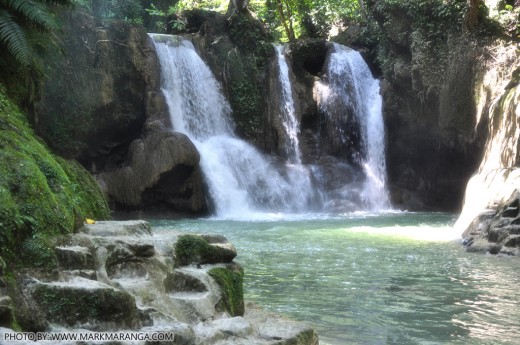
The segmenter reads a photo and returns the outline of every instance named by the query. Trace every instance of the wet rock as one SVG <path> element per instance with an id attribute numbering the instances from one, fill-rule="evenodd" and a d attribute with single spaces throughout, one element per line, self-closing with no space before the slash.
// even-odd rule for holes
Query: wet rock
<path id="1" fill-rule="evenodd" d="M 173 273 L 169 275 L 165 281 L 165 285 L 166 291 L 173 292 L 208 292 L 208 287 L 203 282 L 192 273 L 188 271 L 180 269 L 176 269 Z"/>
<path id="2" fill-rule="evenodd" d="M 175 270 L 173 275 L 165 283 L 166 288 L 169 293 L 170 299 L 175 306 L 181 310 L 183 314 L 190 322 L 194 323 L 211 319 L 216 315 L 217 311 L 216 307 L 221 299 L 222 292 L 219 285 L 212 280 L 205 269 L 200 269 L 192 267 L 187 267 Z"/>
<path id="3" fill-rule="evenodd" d="M 287 319 L 273 313 L 268 312 L 256 305 L 248 303 L 244 317 L 248 321 L 254 325 L 257 331 L 258 338 L 268 343 L 273 343 L 281 345 L 318 345 L 319 341 L 318 336 L 314 330 L 305 324 Z M 238 342 L 237 344 L 247 344 Z M 262 344 L 260 341 L 258 344 Z"/>
<path id="4" fill-rule="evenodd" d="M 59 264 L 63 269 L 68 270 L 88 270 L 94 268 L 93 258 L 88 248 L 80 246 L 68 246 L 66 247 L 55 247 L 55 253 Z"/>
<path id="5" fill-rule="evenodd" d="M 220 319 L 210 322 L 208 326 L 216 329 L 224 334 L 239 337 L 245 337 L 254 333 L 254 329 L 251 323 L 242 317 L 233 317 L 235 318 L 224 319 Z"/>
<path id="6" fill-rule="evenodd" d="M 167 325 L 144 327 L 139 330 L 142 332 L 171 332 L 174 336 L 174 342 L 162 342 L 159 344 L 170 345 L 196 345 L 196 339 L 195 334 L 192 328 L 185 324 L 177 322 L 172 322 Z"/>
<path id="7" fill-rule="evenodd" d="M 463 242 L 468 252 L 483 252 L 493 254 L 519 255 L 520 251 L 520 242 L 519 227 L 516 223 L 518 219 L 520 196 L 520 192 L 516 191 L 510 199 L 500 205 L 497 205 L 495 210 L 487 210 L 481 213 L 468 227 L 462 234 Z"/>

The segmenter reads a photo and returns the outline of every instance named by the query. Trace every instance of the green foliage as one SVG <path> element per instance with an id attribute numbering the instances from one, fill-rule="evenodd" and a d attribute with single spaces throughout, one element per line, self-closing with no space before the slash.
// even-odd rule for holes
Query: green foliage
<path id="1" fill-rule="evenodd" d="M 53 265 L 52 256 L 48 249 L 51 238 L 59 234 L 65 234 L 73 231 L 79 219 L 89 216 L 93 216 L 98 219 L 108 217 L 108 209 L 99 191 L 94 185 L 91 177 L 87 178 L 85 172 L 81 172 L 78 166 L 61 160 L 61 164 L 33 134 L 23 113 L 6 97 L 4 88 L 0 86 L 0 159 L 1 163 L 0 168 L 0 255 L 8 262 L 15 262 L 22 265 L 44 265 L 49 268 Z M 22 248 L 22 262 L 18 256 L 18 248 Z"/>
<path id="2" fill-rule="evenodd" d="M 22 243 L 20 252 L 19 252 L 21 261 L 24 263 L 30 263 L 30 266 L 33 267 L 47 269 L 52 269 L 57 267 L 57 263 L 55 255 L 53 249 L 53 244 L 50 238 L 49 238 L 44 235 L 35 234 L 32 238 L 27 239 Z"/>
<path id="3" fill-rule="evenodd" d="M 175 5 L 171 7 L 170 12 L 178 12 L 186 10 L 192 10 L 196 9 L 203 10 L 215 11 L 217 12 L 224 13 L 227 11 L 229 0 L 179 0 Z"/>
<path id="4" fill-rule="evenodd" d="M 360 9 L 358 0 L 267 0 L 265 4 L 267 11 L 261 11 L 262 15 L 260 17 L 265 21 L 279 34 L 278 39 L 281 41 L 290 41 L 292 37 L 297 38 L 301 36 L 315 38 L 327 38 L 330 30 L 333 25 L 345 20 L 350 21 L 360 19 Z"/>
<path id="5" fill-rule="evenodd" d="M 31 44 L 30 36 L 32 31 L 38 30 L 48 32 L 56 28 L 57 25 L 52 15 L 53 9 L 57 4 L 68 4 L 68 0 L 52 2 L 43 0 L 36 1 L 24 0 L 4 0 L 0 2 L 0 46 L 16 59 L 17 62 L 23 66 L 29 66 L 34 65 L 35 61 L 34 47 L 36 43 Z"/>
<path id="6" fill-rule="evenodd" d="M 238 264 L 234 264 L 229 264 L 224 267 L 219 267 L 209 270 L 208 273 L 217 283 L 220 286 L 223 297 L 220 303 L 221 308 L 227 311 L 232 316 L 244 316 L 244 302 L 243 285 L 244 271 Z"/>
<path id="7" fill-rule="evenodd" d="M 404 14 L 415 29 L 421 29 L 429 36 L 433 38 L 439 38 L 455 30 L 461 30 L 463 25 L 466 8 L 467 0 L 451 0 L 447 1 L 439 0 L 412 0 L 408 1 L 392 0 L 380 0 L 375 2 L 372 9 L 376 15 L 381 16 L 396 10 Z"/>
<path id="8" fill-rule="evenodd" d="M 245 135 L 252 137 L 254 137 L 257 130 L 261 128 L 260 119 L 257 113 L 259 109 L 262 109 L 262 105 L 261 92 L 253 80 L 244 76 L 242 79 L 231 82 L 229 100 L 234 111 L 234 117 L 238 125 L 246 131 Z"/>

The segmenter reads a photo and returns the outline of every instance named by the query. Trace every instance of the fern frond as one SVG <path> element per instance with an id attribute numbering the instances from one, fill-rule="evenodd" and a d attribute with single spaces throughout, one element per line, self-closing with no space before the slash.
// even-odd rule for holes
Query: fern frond
<path id="1" fill-rule="evenodd" d="M 56 23 L 46 7 L 43 4 L 29 0 L 3 0 L 3 5 L 8 9 L 27 20 L 36 24 L 40 26 L 44 29 L 49 31 L 56 27 Z"/>
<path id="2" fill-rule="evenodd" d="M 33 53 L 23 30 L 14 20 L 10 13 L 3 9 L 0 9 L 0 44 L 6 47 L 8 52 L 23 66 L 28 66 L 32 64 L 32 59 Z"/>

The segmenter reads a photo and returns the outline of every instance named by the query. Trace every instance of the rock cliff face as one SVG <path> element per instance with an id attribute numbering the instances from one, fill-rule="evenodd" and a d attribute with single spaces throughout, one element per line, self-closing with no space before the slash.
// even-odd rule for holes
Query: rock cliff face
<path id="1" fill-rule="evenodd" d="M 485 43 L 462 32 L 461 25 L 457 20 L 461 11 L 454 8 L 442 16 L 437 15 L 435 2 L 416 6 L 395 4 L 384 1 L 369 1 L 369 9 L 376 20 L 381 39 L 377 52 L 377 59 L 385 79 L 383 85 L 385 122 L 387 130 L 387 151 L 388 173 L 394 205 L 410 209 L 425 209 L 460 210 L 465 184 L 478 165 L 484 137 L 475 128 L 477 122 L 474 115 L 476 108 L 473 91 L 479 58 L 483 53 L 480 47 Z"/>
<path id="2" fill-rule="evenodd" d="M 497 42 L 495 46 L 489 48 L 489 53 L 494 57 L 486 62 L 484 71 L 479 75 L 475 90 L 478 97 L 477 121 L 488 130 L 483 158 L 477 171 L 467 185 L 464 208 L 456 226 L 463 234 L 464 242 L 471 250 L 486 251 L 496 253 L 519 254 L 520 242 L 516 239 L 520 233 L 517 225 L 520 184 L 519 158 L 520 132 L 520 56 L 516 45 L 511 45 L 504 42 Z"/>
<path id="3" fill-rule="evenodd" d="M 201 345 L 208 344 L 241 344 L 318 345 L 318 337 L 313 330 L 302 324 L 282 319 L 251 306 L 245 308 L 242 289 L 244 270 L 233 260 L 237 254 L 235 248 L 221 236 L 182 234 L 171 231 L 153 232 L 148 223 L 141 221 L 101 222 L 85 226 L 77 234 L 55 239 L 54 253 L 58 262 L 58 267 L 53 274 L 44 274 L 40 271 L 31 271 L 17 276 L 17 291 L 10 293 L 11 297 L 4 297 L 4 288 L 0 285 L 0 334 L 14 332 L 6 322 L 15 318 L 25 331 L 64 331 L 75 332 L 96 331 L 117 331 L 146 333 L 161 332 L 175 337 L 167 344 Z M 149 344 L 145 340 L 131 344 Z M 122 341 L 110 344 L 125 344 L 130 343 Z M 80 341 L 71 343 L 84 344 Z"/>
<path id="4" fill-rule="evenodd" d="M 447 20 L 450 9 L 443 6 L 444 13 L 432 2 L 428 8 L 409 7 L 405 4 L 397 5 L 382 1 L 369 1 L 369 9 L 376 20 L 383 38 L 378 50 L 378 58 L 385 80 L 385 112 L 388 136 L 388 158 L 389 178 L 393 188 L 393 198 L 397 205 L 415 203 L 419 206 L 458 210 L 463 210 L 456 226 L 461 232 L 468 250 L 512 254 L 518 253 L 518 191 L 520 186 L 518 178 L 519 116 L 519 52 L 515 38 L 495 38 L 492 20 L 481 17 L 479 27 L 473 32 L 464 32 L 461 22 Z M 454 6 L 452 10 L 456 20 L 458 13 Z M 490 10 L 496 11 L 496 1 Z M 463 208 L 461 202 L 465 190 Z"/>
<path id="5" fill-rule="evenodd" d="M 269 100 L 266 93 L 267 73 L 269 58 L 274 56 L 274 49 L 269 40 L 268 36 L 260 23 L 250 16 L 249 12 L 234 11 L 230 3 L 230 9 L 226 15 L 205 11 L 185 11 L 182 15 L 187 24 L 185 30 L 168 32 L 174 34 L 181 34 L 190 39 L 196 47 L 199 53 L 223 87 L 225 95 L 233 110 L 233 119 L 236 125 L 236 134 L 260 148 L 267 148 L 271 140 L 265 140 L 267 134 L 266 129 L 265 109 Z"/>
<path id="6" fill-rule="evenodd" d="M 98 26 L 95 19 L 84 11 L 72 11 L 62 17 L 64 30 L 62 35 L 63 53 L 48 56 L 49 74 L 41 101 L 37 103 L 35 121 L 38 131 L 57 152 L 67 157 L 75 158 L 95 174 L 113 209 L 120 210 L 168 210 L 172 213 L 185 213 L 202 212 L 204 208 L 201 177 L 198 166 L 199 155 L 191 143 L 183 135 L 171 132 L 167 107 L 160 90 L 160 70 L 153 46 L 144 28 L 119 21 L 106 22 L 103 26 Z"/>

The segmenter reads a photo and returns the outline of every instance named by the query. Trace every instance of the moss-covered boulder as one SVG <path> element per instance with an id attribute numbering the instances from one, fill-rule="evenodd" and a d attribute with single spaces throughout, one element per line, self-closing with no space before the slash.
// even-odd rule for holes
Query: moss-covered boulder
<path id="1" fill-rule="evenodd" d="M 85 327 L 92 330 L 110 330 L 115 328 L 126 329 L 136 329 L 140 324 L 138 312 L 134 298 L 126 291 L 115 289 L 107 285 L 91 280 L 77 278 L 75 282 L 65 283 L 37 283 L 33 288 L 32 297 L 39 312 L 43 314 L 47 321 L 61 325 Z"/>
<path id="2" fill-rule="evenodd" d="M 223 237 L 206 236 L 189 234 L 179 236 L 176 244 L 175 249 L 177 264 L 181 266 L 193 264 L 205 264 L 230 263 L 237 255 L 236 248 Z"/>
<path id="3" fill-rule="evenodd" d="M 222 309 L 227 311 L 232 316 L 243 316 L 245 311 L 244 303 L 243 286 L 244 271 L 241 266 L 236 263 L 231 263 L 221 267 L 212 268 L 208 273 L 217 283 L 221 287 L 222 298 L 219 305 Z"/>
<path id="4" fill-rule="evenodd" d="M 71 233 L 85 217 L 97 219 L 107 218 L 109 214 L 107 204 L 92 178 L 83 168 L 76 163 L 63 160 L 54 156 L 42 142 L 34 134 L 27 121 L 25 114 L 5 96 L 5 90 L 0 86 L 0 162 L 0 235 L 0 254 L 8 263 L 16 261 L 17 265 L 40 266 L 50 266 L 54 261 L 53 251 L 49 249 L 48 240 L 54 235 Z"/>

